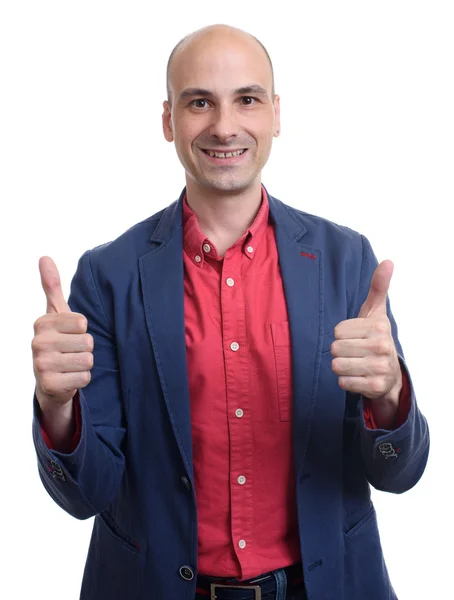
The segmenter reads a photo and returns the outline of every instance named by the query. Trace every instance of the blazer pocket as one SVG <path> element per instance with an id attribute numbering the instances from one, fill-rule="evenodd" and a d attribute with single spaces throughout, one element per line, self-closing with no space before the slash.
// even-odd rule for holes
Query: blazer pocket
<path id="1" fill-rule="evenodd" d="M 344 533 L 345 539 L 349 539 L 353 536 L 375 516 L 375 510 L 373 506 L 371 506 L 366 513 L 357 523 L 352 526 Z"/>
<path id="2" fill-rule="evenodd" d="M 289 322 L 274 323 L 270 324 L 273 344 L 276 372 L 277 387 L 280 421 L 290 421 L 292 413 L 292 368 L 291 345 L 290 329 Z"/>
<path id="3" fill-rule="evenodd" d="M 116 524 L 111 514 L 105 509 L 99 516 L 101 521 L 115 539 L 129 550 L 137 554 L 140 552 L 140 546 L 138 542 L 134 540 L 119 528 Z"/>

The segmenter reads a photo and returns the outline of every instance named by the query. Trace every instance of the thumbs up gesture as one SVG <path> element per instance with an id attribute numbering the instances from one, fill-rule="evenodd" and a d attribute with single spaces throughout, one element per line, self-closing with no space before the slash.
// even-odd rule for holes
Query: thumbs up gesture
<path id="1" fill-rule="evenodd" d="M 34 337 L 32 341 L 33 365 L 37 386 L 36 392 L 38 401 L 43 409 L 44 404 L 49 408 L 57 405 L 62 406 L 68 404 L 72 400 L 78 389 L 87 386 L 91 378 L 90 372 L 93 365 L 93 356 L 92 352 L 94 344 L 92 336 L 87 333 L 87 319 L 81 314 L 72 312 L 64 298 L 61 286 L 60 278 L 56 265 L 50 257 L 42 257 L 39 262 L 39 266 L 42 285 L 47 301 L 47 307 L 46 314 L 38 318 L 34 324 Z"/>
<path id="2" fill-rule="evenodd" d="M 397 409 L 399 395 L 402 384 L 402 376 L 396 348 L 393 340 L 390 322 L 387 315 L 386 303 L 388 291 L 394 267 L 391 261 L 387 260 L 380 263 L 373 274 L 368 295 L 360 310 L 358 317 L 340 322 L 334 329 L 335 341 L 331 344 L 332 369 L 339 377 L 338 382 L 341 389 L 360 394 L 374 401 L 390 399 Z"/>

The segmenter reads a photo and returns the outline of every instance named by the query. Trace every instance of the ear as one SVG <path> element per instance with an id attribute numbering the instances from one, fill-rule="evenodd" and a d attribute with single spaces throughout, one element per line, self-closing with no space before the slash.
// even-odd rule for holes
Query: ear
<path id="1" fill-rule="evenodd" d="M 167 100 L 163 102 L 163 106 L 164 110 L 162 116 L 162 123 L 164 136 L 166 140 L 170 142 L 174 141 L 174 137 L 172 128 L 171 109 L 170 104 Z"/>
<path id="2" fill-rule="evenodd" d="M 281 129 L 280 114 L 280 96 L 276 94 L 275 94 L 273 103 L 274 105 L 275 121 L 274 136 L 277 137 L 280 133 Z"/>

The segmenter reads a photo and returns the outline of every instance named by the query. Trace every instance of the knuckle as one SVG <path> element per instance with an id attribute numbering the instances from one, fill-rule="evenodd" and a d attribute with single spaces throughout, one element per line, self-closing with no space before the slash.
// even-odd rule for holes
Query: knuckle
<path id="1" fill-rule="evenodd" d="M 35 370 L 39 373 L 44 373 L 46 370 L 47 366 L 47 362 L 43 356 L 39 356 L 35 358 L 34 362 L 34 366 Z"/>
<path id="2" fill-rule="evenodd" d="M 390 344 L 388 340 L 384 339 L 380 339 L 376 341 L 375 348 L 377 354 L 382 355 L 388 355 L 390 352 Z"/>
<path id="3" fill-rule="evenodd" d="M 43 375 L 40 379 L 40 386 L 41 388 L 44 393 L 49 395 L 53 394 L 53 391 L 54 383 L 52 379 L 49 375 Z"/>
<path id="4" fill-rule="evenodd" d="M 339 377 L 338 384 L 341 389 L 346 390 L 347 390 L 348 386 L 348 381 L 346 377 Z"/>
<path id="5" fill-rule="evenodd" d="M 85 316 L 80 314 L 81 315 L 77 315 L 77 326 L 80 331 L 85 333 L 87 330 L 88 326 L 88 322 Z"/>
<path id="6" fill-rule="evenodd" d="M 374 394 L 381 395 L 383 395 L 385 391 L 385 387 L 383 379 L 380 377 L 374 377 L 373 379 L 372 377 L 370 384 L 370 388 Z"/>
<path id="7" fill-rule="evenodd" d="M 90 370 L 92 368 L 93 364 L 93 354 L 88 352 L 82 355 L 81 364 L 82 368 Z"/>
<path id="8" fill-rule="evenodd" d="M 40 332 L 44 327 L 45 325 L 48 320 L 48 315 L 43 315 L 36 319 L 33 325 L 34 330 L 35 334 Z"/>
<path id="9" fill-rule="evenodd" d="M 32 340 L 31 345 L 34 356 L 42 353 L 46 353 L 54 350 L 58 335 L 56 332 L 47 331 L 42 333 L 37 334 Z"/>
<path id="10" fill-rule="evenodd" d="M 36 336 L 32 338 L 31 344 L 31 348 L 34 354 L 38 353 L 42 348 L 42 345 L 39 337 Z"/>
<path id="11" fill-rule="evenodd" d="M 81 387 L 85 387 L 86 386 L 90 383 L 91 379 L 91 375 L 90 371 L 85 371 L 81 373 Z"/>
<path id="12" fill-rule="evenodd" d="M 390 323 L 388 317 L 384 315 L 382 316 L 376 320 L 375 325 L 375 329 L 378 333 L 385 334 L 383 333 L 388 333 L 390 329 Z"/>
<path id="13" fill-rule="evenodd" d="M 92 335 L 88 333 L 85 334 L 84 342 L 86 349 L 88 352 L 92 352 L 94 348 L 94 340 Z"/>
<path id="14" fill-rule="evenodd" d="M 377 370 L 378 374 L 382 376 L 387 374 L 389 370 L 389 361 L 386 359 L 382 359 L 378 361 L 377 366 Z"/>

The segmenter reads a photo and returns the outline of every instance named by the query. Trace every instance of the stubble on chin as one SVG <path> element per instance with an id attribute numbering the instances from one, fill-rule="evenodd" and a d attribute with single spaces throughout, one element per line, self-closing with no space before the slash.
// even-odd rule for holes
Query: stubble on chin
<path id="1" fill-rule="evenodd" d="M 202 160 L 194 153 L 193 169 L 190 176 L 197 184 L 204 188 L 210 188 L 219 192 L 242 192 L 255 182 L 259 173 L 255 172 L 251 165 L 247 168 L 236 167 L 238 168 L 205 165 Z"/>

